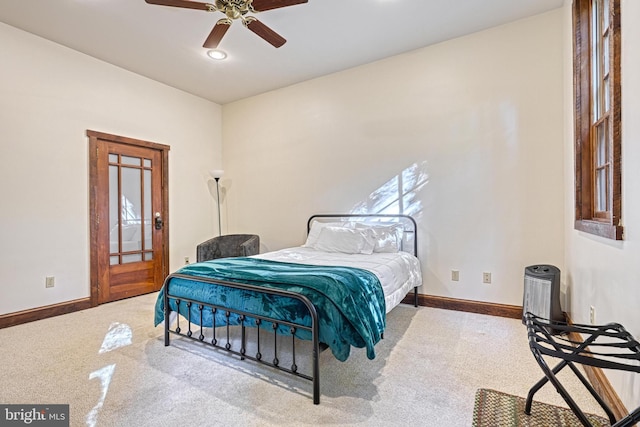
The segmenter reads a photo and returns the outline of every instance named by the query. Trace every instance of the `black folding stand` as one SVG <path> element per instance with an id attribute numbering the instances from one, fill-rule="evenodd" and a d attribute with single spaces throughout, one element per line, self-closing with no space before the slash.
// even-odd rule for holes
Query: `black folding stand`
<path id="1" fill-rule="evenodd" d="M 592 427 L 585 415 L 558 380 L 556 374 L 566 366 L 570 367 L 583 384 L 604 410 L 613 427 L 630 427 L 640 421 L 640 406 L 617 422 L 612 411 L 574 364 L 577 363 L 607 369 L 615 369 L 640 373 L 640 343 L 629 334 L 622 325 L 614 323 L 598 326 L 594 325 L 572 324 L 547 320 L 526 312 L 524 317 L 527 328 L 530 349 L 545 375 L 541 380 L 530 389 L 526 402 L 525 413 L 530 416 L 534 394 L 547 382 L 551 382 L 570 408 L 585 427 Z M 542 356 L 550 356 L 561 360 L 553 369 L 549 368 Z M 561 334 L 579 333 L 585 341 L 572 341 Z"/>

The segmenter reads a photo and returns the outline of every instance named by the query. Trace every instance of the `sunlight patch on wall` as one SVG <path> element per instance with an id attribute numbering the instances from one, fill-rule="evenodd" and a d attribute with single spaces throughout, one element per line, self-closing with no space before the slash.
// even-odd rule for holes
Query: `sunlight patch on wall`
<path id="1" fill-rule="evenodd" d="M 369 195 L 366 200 L 356 205 L 350 212 L 355 214 L 366 213 L 393 214 L 404 214 L 412 216 L 416 219 L 422 211 L 422 203 L 418 196 L 419 191 L 425 187 L 429 180 L 427 169 L 427 163 L 426 161 L 419 164 L 415 163 L 405 169 L 393 177 Z"/>

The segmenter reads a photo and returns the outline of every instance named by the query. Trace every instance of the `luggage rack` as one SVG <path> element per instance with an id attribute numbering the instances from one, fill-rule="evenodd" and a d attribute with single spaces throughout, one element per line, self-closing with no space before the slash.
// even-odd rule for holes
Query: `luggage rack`
<path id="1" fill-rule="evenodd" d="M 573 412 L 584 426 L 591 427 L 591 423 L 556 377 L 557 373 L 568 365 L 606 413 L 612 427 L 630 427 L 640 421 L 640 406 L 618 421 L 609 407 L 574 364 L 576 363 L 606 369 L 613 369 L 640 373 L 640 344 L 622 325 L 615 323 L 600 325 L 568 324 L 564 322 L 551 321 L 527 312 L 524 317 L 528 332 L 529 346 L 537 362 L 546 375 L 530 389 L 526 402 L 525 413 L 530 416 L 534 394 L 548 382 L 551 382 Z M 542 357 L 548 356 L 562 360 L 551 370 Z M 562 335 L 576 332 L 582 335 L 584 341 L 574 341 Z"/>

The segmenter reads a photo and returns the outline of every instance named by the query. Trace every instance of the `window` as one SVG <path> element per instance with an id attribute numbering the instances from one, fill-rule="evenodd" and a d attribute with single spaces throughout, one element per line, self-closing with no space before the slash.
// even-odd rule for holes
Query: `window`
<path id="1" fill-rule="evenodd" d="M 576 207 L 575 228 L 585 232 L 617 240 L 622 240 L 621 209 L 621 108 L 620 65 L 620 0 L 574 0 L 573 6 L 575 126 L 575 187 Z"/>

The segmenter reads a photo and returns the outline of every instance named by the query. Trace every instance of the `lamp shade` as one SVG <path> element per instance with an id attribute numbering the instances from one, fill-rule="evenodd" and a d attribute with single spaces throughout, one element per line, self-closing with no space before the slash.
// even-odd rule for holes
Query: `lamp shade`
<path id="1" fill-rule="evenodd" d="M 216 169 L 217 170 L 212 170 L 208 173 L 215 179 L 218 179 L 222 177 L 224 173 L 224 170 L 220 170 Z"/>

